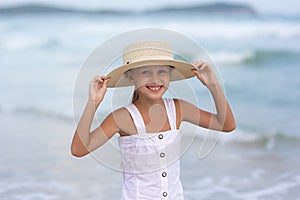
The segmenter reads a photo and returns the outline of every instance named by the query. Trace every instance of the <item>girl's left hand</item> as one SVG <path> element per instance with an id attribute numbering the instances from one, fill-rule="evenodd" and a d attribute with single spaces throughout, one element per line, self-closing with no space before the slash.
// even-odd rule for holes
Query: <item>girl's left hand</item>
<path id="1" fill-rule="evenodd" d="M 213 86 L 217 84 L 218 84 L 218 82 L 216 78 L 212 68 L 208 63 L 201 61 L 195 63 L 194 64 L 197 69 L 192 69 L 192 73 L 193 71 L 197 77 L 202 83 L 204 85 L 207 87 Z"/>

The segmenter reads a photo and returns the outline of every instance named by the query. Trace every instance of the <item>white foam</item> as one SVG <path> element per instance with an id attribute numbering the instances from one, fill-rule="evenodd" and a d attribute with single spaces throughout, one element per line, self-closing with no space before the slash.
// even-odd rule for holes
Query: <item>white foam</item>
<path id="1" fill-rule="evenodd" d="M 232 52 L 225 51 L 222 51 L 218 52 L 212 52 L 210 55 L 211 58 L 217 63 L 222 65 L 225 64 L 239 64 L 243 63 L 246 59 L 249 59 L 254 56 L 254 53 L 250 51 Z"/>
<path id="2" fill-rule="evenodd" d="M 30 180 L 29 181 L 7 182 L 0 182 L 0 196 L 5 199 L 19 199 L 26 200 L 41 199 L 50 200 L 55 199 L 59 199 L 64 196 L 67 197 L 72 197 L 72 192 L 73 194 L 71 187 L 70 187 L 63 183 L 55 181 L 42 182 Z"/>
<path id="3" fill-rule="evenodd" d="M 194 187 L 198 189 L 191 190 L 191 189 L 185 191 L 187 197 L 194 197 L 196 196 L 200 199 L 210 199 L 216 195 L 221 195 L 224 197 L 221 199 L 235 199 L 252 200 L 269 199 L 274 198 L 274 196 L 284 195 L 287 197 L 290 189 L 294 188 L 299 187 L 300 183 L 300 175 L 295 176 L 285 179 L 278 181 L 273 181 L 275 183 L 266 185 L 263 187 L 260 186 L 254 182 L 261 183 L 260 180 L 263 179 L 263 171 L 260 169 L 254 169 L 254 171 L 248 176 L 238 178 L 237 177 L 233 180 L 231 175 L 225 175 L 218 180 L 213 178 L 208 177 L 204 177 L 200 179 L 194 183 Z"/>
<path id="4" fill-rule="evenodd" d="M 300 175 L 297 176 L 292 178 L 288 180 L 284 180 L 279 182 L 275 182 L 273 185 L 269 185 L 264 188 L 260 188 L 256 190 L 251 191 L 240 194 L 237 194 L 235 193 L 234 197 L 239 198 L 243 198 L 246 200 L 258 200 L 266 197 L 267 196 L 272 196 L 280 194 L 288 194 L 289 189 L 290 189 L 294 187 L 299 187 L 300 181 Z"/>
<path id="5" fill-rule="evenodd" d="M 9 35 L 7 35 L 6 34 L 5 39 L 2 40 L 2 45 L 7 49 L 16 51 L 17 50 L 22 50 L 31 49 L 37 47 L 41 45 L 41 41 L 36 38 L 34 38 L 29 35 L 13 33 Z"/>
<path id="6" fill-rule="evenodd" d="M 259 38 L 263 37 L 270 38 L 293 38 L 300 37 L 300 26 L 299 22 L 289 22 L 289 23 L 277 21 L 276 22 L 260 21 L 244 21 L 240 22 L 232 21 L 212 21 L 208 22 L 198 22 L 197 26 L 193 23 L 189 24 L 187 23 L 181 27 L 182 29 L 186 28 L 188 30 L 194 29 L 193 34 L 197 35 L 197 38 L 207 38 L 230 39 L 234 39 Z M 198 27 L 196 29 L 193 27 Z"/>

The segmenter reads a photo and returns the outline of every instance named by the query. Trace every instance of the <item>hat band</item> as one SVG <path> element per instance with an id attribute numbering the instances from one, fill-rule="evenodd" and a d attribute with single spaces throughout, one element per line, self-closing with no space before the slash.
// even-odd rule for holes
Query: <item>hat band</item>
<path id="1" fill-rule="evenodd" d="M 173 58 L 171 58 L 168 56 L 145 56 L 137 58 L 134 60 L 125 60 L 123 64 L 126 65 L 126 64 L 130 64 L 138 62 L 146 61 L 148 62 L 152 60 L 173 60 Z"/>
<path id="2" fill-rule="evenodd" d="M 173 60 L 173 53 L 165 49 L 149 48 L 142 48 L 140 49 L 136 49 L 129 52 L 124 53 L 123 58 L 123 65 L 141 61 L 152 60 Z"/>

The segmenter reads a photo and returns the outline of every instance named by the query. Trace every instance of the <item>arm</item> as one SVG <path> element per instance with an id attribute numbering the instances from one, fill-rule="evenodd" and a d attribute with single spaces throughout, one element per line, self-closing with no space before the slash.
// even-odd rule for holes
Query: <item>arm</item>
<path id="1" fill-rule="evenodd" d="M 118 132 L 118 127 L 115 122 L 111 114 L 103 121 L 99 127 L 94 130 L 95 131 L 90 132 L 92 122 L 96 111 L 103 99 L 107 89 L 107 82 L 110 80 L 103 76 L 96 76 L 91 82 L 89 86 L 89 98 L 76 130 L 74 134 L 73 140 L 71 146 L 71 153 L 75 156 L 81 157 L 85 155 L 99 147 L 105 143 L 109 139 L 113 136 L 114 133 Z"/>
<path id="2" fill-rule="evenodd" d="M 193 71 L 199 80 L 208 88 L 212 95 L 215 103 L 216 109 L 216 114 L 204 111 L 189 103 L 184 101 L 180 100 L 180 104 L 182 115 L 182 120 L 187 121 L 205 128 L 207 128 L 215 130 L 219 130 L 225 132 L 230 132 L 236 128 L 235 120 L 229 104 L 228 103 L 216 78 L 211 67 L 206 63 L 202 62 L 198 62 L 195 64 L 198 69 L 193 69 Z"/>

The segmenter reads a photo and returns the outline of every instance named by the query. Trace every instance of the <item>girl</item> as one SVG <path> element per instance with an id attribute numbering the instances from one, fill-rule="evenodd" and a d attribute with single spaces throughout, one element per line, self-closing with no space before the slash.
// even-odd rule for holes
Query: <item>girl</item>
<path id="1" fill-rule="evenodd" d="M 179 129 L 181 122 L 186 121 L 201 127 L 227 132 L 234 130 L 236 126 L 231 109 L 209 64 L 200 61 L 192 65 L 183 61 L 174 60 L 171 46 L 165 41 L 142 41 L 130 45 L 125 48 L 123 54 L 123 65 L 113 71 L 107 76 L 96 76 L 89 85 L 89 96 L 86 106 L 74 135 L 71 147 L 71 151 L 74 156 L 81 157 L 98 148 L 111 138 L 114 134 L 118 133 L 124 173 L 124 182 L 122 192 L 122 200 L 161 199 L 179 200 L 183 199 L 183 191 L 180 179 L 180 146 L 181 136 Z M 205 111 L 184 100 L 176 99 L 165 99 L 161 97 L 168 90 L 169 82 L 195 76 L 208 88 L 212 95 L 215 103 L 217 113 L 215 114 Z M 95 113 L 106 93 L 107 87 L 120 87 L 134 85 L 134 91 L 132 103 L 110 113 L 96 129 L 90 132 L 91 124 Z"/>

